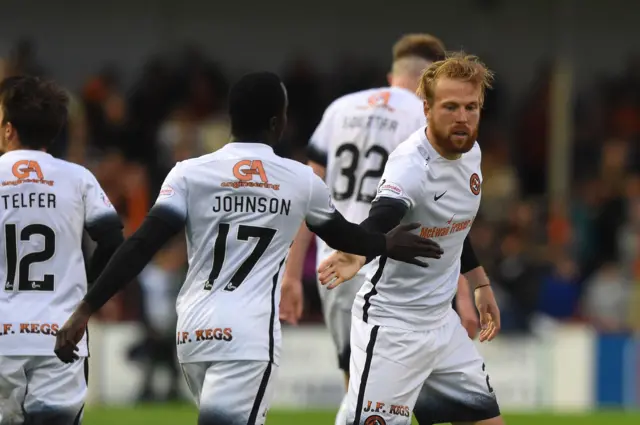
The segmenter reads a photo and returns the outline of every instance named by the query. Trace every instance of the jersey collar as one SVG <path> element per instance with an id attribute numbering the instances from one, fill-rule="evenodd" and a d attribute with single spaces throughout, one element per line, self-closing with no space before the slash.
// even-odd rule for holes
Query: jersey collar
<path id="1" fill-rule="evenodd" d="M 230 142 L 223 147 L 223 149 L 227 148 L 228 149 L 235 150 L 248 151 L 252 153 L 257 152 L 270 153 L 274 152 L 272 147 L 266 144 L 258 142 Z"/>
<path id="2" fill-rule="evenodd" d="M 423 126 L 419 131 L 420 139 L 421 142 L 420 147 L 424 149 L 419 149 L 420 153 L 424 156 L 427 162 L 435 158 L 441 157 L 440 155 L 434 148 L 426 136 L 426 132 L 427 126 Z"/>

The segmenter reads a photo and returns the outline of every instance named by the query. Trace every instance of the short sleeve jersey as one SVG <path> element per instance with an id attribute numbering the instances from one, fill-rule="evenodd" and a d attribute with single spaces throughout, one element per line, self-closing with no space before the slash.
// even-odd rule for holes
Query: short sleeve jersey
<path id="1" fill-rule="evenodd" d="M 309 143 L 309 159 L 326 166 L 325 181 L 331 190 L 336 207 L 348 221 L 359 223 L 367 218 L 371 203 L 376 195 L 376 189 L 389 156 L 401 142 L 426 123 L 422 100 L 412 92 L 398 87 L 385 87 L 366 90 L 343 96 L 332 103 L 325 112 Z M 334 251 L 317 237 L 317 259 L 319 263 Z M 364 267 L 359 274 L 365 274 L 368 269 Z"/>
<path id="2" fill-rule="evenodd" d="M 0 271 L 3 280 L 0 292 L 0 355 L 24 355 L 53 356 L 56 332 L 71 315 L 87 291 L 87 279 L 82 247 L 83 231 L 100 226 L 102 221 L 118 220 L 117 213 L 92 173 L 83 167 L 56 158 L 44 152 L 28 150 L 15 150 L 0 156 L 0 225 L 3 233 L 0 239 Z M 89 355 L 84 337 L 79 346 L 79 356 Z"/>
<path id="3" fill-rule="evenodd" d="M 356 297 L 353 307 L 354 314 L 371 324 L 377 324 L 411 330 L 423 330 L 440 326 L 451 306 L 457 287 L 463 243 L 472 225 L 480 205 L 482 177 L 480 166 L 481 162 L 481 152 L 477 141 L 472 149 L 456 160 L 449 160 L 439 155 L 428 141 L 423 127 L 412 135 L 393 152 L 385 168 L 374 202 L 383 198 L 395 199 L 404 203 L 408 209 L 402 223 L 419 222 L 422 228 L 416 230 L 422 237 L 433 239 L 442 247 L 444 253 L 440 259 L 425 259 L 429 265 L 427 269 L 393 260 L 383 256 L 375 259 L 365 282 Z"/>
<path id="4" fill-rule="evenodd" d="M 178 357 L 181 362 L 215 361 L 228 359 L 278 361 L 280 345 L 280 324 L 277 313 L 280 297 L 280 283 L 283 264 L 299 227 L 303 221 L 318 226 L 331 219 L 335 212 L 327 186 L 308 166 L 276 155 L 270 147 L 255 143 L 230 143 L 214 153 L 178 163 L 167 176 L 154 207 L 166 209 L 185 223 L 189 266 L 186 278 L 177 300 L 178 323 L 177 328 Z"/>

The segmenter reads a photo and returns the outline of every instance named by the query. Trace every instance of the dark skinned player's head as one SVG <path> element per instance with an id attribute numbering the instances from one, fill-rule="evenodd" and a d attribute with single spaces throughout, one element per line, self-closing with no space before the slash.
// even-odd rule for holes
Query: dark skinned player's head
<path id="1" fill-rule="evenodd" d="M 0 149 L 4 151 L 18 149 L 47 150 L 67 121 L 68 107 L 68 96 L 62 89 L 53 82 L 30 76 L 15 76 L 4 79 L 0 84 Z"/>
<path id="2" fill-rule="evenodd" d="M 229 96 L 229 114 L 231 122 L 231 131 L 235 141 L 252 142 L 259 142 L 274 145 L 280 140 L 287 124 L 287 110 L 288 102 L 286 89 L 280 78 L 276 74 L 269 72 L 256 72 L 245 75 L 232 86 Z"/>

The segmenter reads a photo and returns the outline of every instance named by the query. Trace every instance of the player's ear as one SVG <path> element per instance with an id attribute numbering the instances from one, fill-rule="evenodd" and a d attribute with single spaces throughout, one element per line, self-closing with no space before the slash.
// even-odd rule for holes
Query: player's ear
<path id="1" fill-rule="evenodd" d="M 16 132 L 14 127 L 12 126 L 11 122 L 6 122 L 3 126 L 2 131 L 4 132 L 4 136 L 6 140 L 10 140 L 14 137 Z"/>
<path id="2" fill-rule="evenodd" d="M 423 100 L 423 108 L 425 116 L 427 116 L 428 115 L 430 111 L 430 107 L 428 102 L 427 100 Z"/>
<path id="3" fill-rule="evenodd" d="M 271 117 L 269 121 L 269 128 L 271 132 L 275 131 L 277 129 L 278 123 L 278 118 L 274 116 L 275 117 Z"/>

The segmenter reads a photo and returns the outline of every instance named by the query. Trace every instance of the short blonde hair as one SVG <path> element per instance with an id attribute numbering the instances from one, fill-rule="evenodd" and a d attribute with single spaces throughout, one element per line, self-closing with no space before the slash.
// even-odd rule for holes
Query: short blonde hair
<path id="1" fill-rule="evenodd" d="M 485 90 L 492 87 L 494 79 L 494 73 L 476 56 L 467 54 L 463 52 L 448 53 L 444 60 L 435 62 L 426 69 L 421 76 L 419 86 L 416 94 L 429 103 L 433 102 L 435 87 L 438 80 L 442 78 L 447 78 L 470 82 L 481 87 L 481 95 L 480 102 L 483 103 L 484 99 Z"/>
<path id="2" fill-rule="evenodd" d="M 443 42 L 436 37 L 429 34 L 421 33 L 423 34 L 415 33 L 413 34 L 407 34 L 400 38 L 394 45 L 392 50 L 393 62 L 410 57 L 417 57 L 430 62 L 442 61 L 445 57 L 445 48 Z"/>

